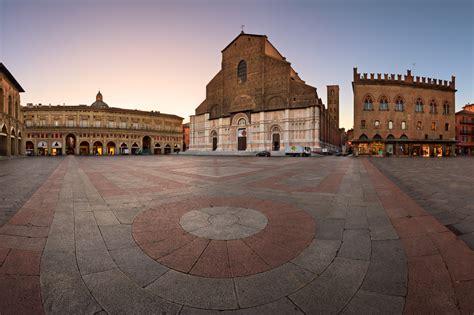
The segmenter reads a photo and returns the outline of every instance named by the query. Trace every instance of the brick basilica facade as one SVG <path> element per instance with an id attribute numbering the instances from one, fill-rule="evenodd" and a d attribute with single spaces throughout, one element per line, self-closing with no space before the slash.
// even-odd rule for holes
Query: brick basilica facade
<path id="1" fill-rule="evenodd" d="M 23 106 L 21 110 L 26 127 L 25 153 L 29 155 L 60 155 L 64 154 L 87 155 L 103 155 L 154 154 L 168 154 L 181 151 L 182 145 L 182 118 L 174 115 L 165 114 L 155 111 L 150 112 L 109 107 L 103 100 L 102 94 L 99 92 L 96 97 L 96 101 L 90 106 L 85 105 L 71 106 L 31 105 Z"/>
<path id="2" fill-rule="evenodd" d="M 332 151 L 340 148 L 340 132 L 338 127 L 339 107 L 339 86 L 328 86 L 329 111 L 325 107 L 315 88 L 305 83 L 286 60 L 268 40 L 267 36 L 250 34 L 242 32 L 222 51 L 222 68 L 206 86 L 206 99 L 195 109 L 195 115 L 190 116 L 190 151 L 258 151 L 263 150 L 284 151 L 286 146 L 301 145 L 317 151 L 326 148 Z"/>

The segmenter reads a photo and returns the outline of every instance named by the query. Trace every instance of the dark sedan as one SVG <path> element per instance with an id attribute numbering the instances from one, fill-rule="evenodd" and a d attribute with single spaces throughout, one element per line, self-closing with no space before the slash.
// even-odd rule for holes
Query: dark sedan
<path id="1" fill-rule="evenodd" d="M 272 154 L 268 151 L 261 151 L 257 153 L 256 156 L 261 156 L 270 157 L 271 155 Z"/>

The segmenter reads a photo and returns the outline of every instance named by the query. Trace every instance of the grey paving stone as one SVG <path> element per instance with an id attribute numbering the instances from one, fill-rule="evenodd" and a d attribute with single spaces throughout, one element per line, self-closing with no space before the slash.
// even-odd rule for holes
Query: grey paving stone
<path id="1" fill-rule="evenodd" d="M 73 279 L 71 280 L 63 280 L 47 285 L 47 290 L 43 285 L 42 290 L 42 296 L 45 314 L 94 314 L 103 308 L 97 303 L 83 283 L 81 279 Z"/>
<path id="2" fill-rule="evenodd" d="M 107 247 L 110 250 L 133 247 L 137 245 L 134 240 L 131 234 L 131 225 L 126 225 L 120 224 L 122 225 L 110 225 L 100 226 L 101 232 Z"/>
<path id="3" fill-rule="evenodd" d="M 45 252 L 42 257 L 41 264 L 41 275 L 40 279 L 41 291 L 45 312 L 48 314 L 69 314 L 88 313 L 92 314 L 101 308 L 95 301 L 85 286 L 81 278 L 77 267 L 75 254 L 72 252 Z"/>
<path id="4" fill-rule="evenodd" d="M 392 225 L 382 225 L 380 226 L 372 226 L 368 229 L 370 229 L 370 238 L 372 241 L 385 240 L 394 240 L 399 239 L 399 237 L 396 231 L 393 227 Z"/>
<path id="5" fill-rule="evenodd" d="M 365 291 L 360 289 L 343 312 L 343 314 L 402 314 L 405 302 L 404 297 L 386 295 Z"/>
<path id="6" fill-rule="evenodd" d="M 367 230 L 344 230 L 343 243 L 342 241 L 341 247 L 337 256 L 346 258 L 355 259 L 369 260 L 371 252 L 371 243 L 369 233 Z"/>
<path id="7" fill-rule="evenodd" d="M 94 212 L 94 216 L 98 225 L 115 225 L 120 224 L 115 215 L 112 211 L 108 210 L 102 210 L 100 211 Z"/>
<path id="8" fill-rule="evenodd" d="M 143 288 L 168 271 L 169 269 L 152 259 L 147 255 L 138 247 L 132 247 L 128 248 L 113 250 L 109 252 L 118 267 L 130 278 Z"/>
<path id="9" fill-rule="evenodd" d="M 172 270 L 170 270 L 147 287 L 147 290 L 158 296 L 176 303 L 197 308 L 220 310 L 237 309 L 238 307 L 237 299 L 234 290 L 234 284 L 232 279 L 205 278 L 182 273 Z"/>
<path id="10" fill-rule="evenodd" d="M 290 295 L 290 299 L 307 314 L 326 313 L 339 313 L 351 299 L 357 291 L 365 276 L 369 262 L 361 260 L 356 260 L 336 257 L 334 261 L 323 274 L 313 281 L 308 285 L 294 294 Z"/>
<path id="11" fill-rule="evenodd" d="M 53 251 L 66 252 L 75 250 L 74 220 L 72 213 L 64 212 L 55 212 L 53 220 L 46 243 L 44 251 Z"/>
<path id="12" fill-rule="evenodd" d="M 104 271 L 112 269 L 117 268 L 117 267 L 113 260 L 110 256 L 107 250 L 94 250 L 92 251 L 77 251 L 76 254 L 77 262 L 80 272 L 82 275 Z"/>
<path id="13" fill-rule="evenodd" d="M 245 308 L 259 305 L 277 300 L 290 294 L 301 288 L 314 279 L 316 275 L 292 263 L 288 263 L 267 272 L 234 279 L 238 299 L 240 307 Z"/>
<path id="14" fill-rule="evenodd" d="M 146 290 L 137 285 L 127 277 L 119 269 L 113 269 L 103 272 L 86 275 L 83 278 L 91 293 L 94 297 L 107 313 L 112 314 L 122 313 L 123 314 L 155 314 L 165 313 L 174 314 L 179 312 L 180 306 L 152 295 Z"/>
<path id="15" fill-rule="evenodd" d="M 407 291 L 407 283 L 408 279 L 407 262 L 403 248 L 399 240 L 388 240 L 384 241 L 372 241 L 372 254 L 368 271 L 366 276 L 362 285 L 362 289 L 383 294 L 392 295 L 405 296 Z"/>
<path id="16" fill-rule="evenodd" d="M 130 208 L 132 209 L 114 210 L 113 211 L 116 217 L 120 222 L 122 224 L 132 224 L 134 219 L 138 213 L 140 213 L 145 209 L 139 208 Z"/>
<path id="17" fill-rule="evenodd" d="M 345 219 L 323 219 L 325 220 L 316 221 L 315 236 L 316 239 L 325 240 L 342 240 L 343 232 L 345 223 Z"/>
<path id="18" fill-rule="evenodd" d="M 222 311 L 184 307 L 180 313 L 182 315 L 188 315 L 221 314 L 239 314 L 243 315 L 245 314 L 264 315 L 287 314 L 303 314 L 303 312 L 296 307 L 291 301 L 286 298 L 284 298 L 277 301 L 259 306 L 251 308 L 240 309 L 236 310 Z"/>
<path id="19" fill-rule="evenodd" d="M 465 242 L 471 249 L 474 249 L 474 233 L 470 233 L 468 234 L 460 235 L 459 238 Z"/>
<path id="20" fill-rule="evenodd" d="M 89 225 L 87 228 L 77 229 L 75 231 L 75 235 L 76 251 L 92 251 L 96 250 L 98 251 L 102 250 L 102 251 L 107 249 L 105 245 L 104 241 L 98 227 L 97 226 L 93 227 Z"/>
<path id="21" fill-rule="evenodd" d="M 299 266 L 312 272 L 319 275 L 328 267 L 335 257 L 340 247 L 341 243 L 340 241 L 328 240 L 324 240 L 314 239 L 311 243 L 302 253 L 292 260 L 292 262 Z"/>

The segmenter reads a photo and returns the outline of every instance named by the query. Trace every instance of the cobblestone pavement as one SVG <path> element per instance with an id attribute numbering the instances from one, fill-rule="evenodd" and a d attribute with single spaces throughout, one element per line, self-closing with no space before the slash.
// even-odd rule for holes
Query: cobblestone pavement
<path id="1" fill-rule="evenodd" d="M 44 182 L 58 165 L 62 159 L 60 158 L 22 158 L 20 159 L 12 159 L 0 160 L 0 227 L 4 225 Z"/>
<path id="2" fill-rule="evenodd" d="M 372 159 L 371 162 L 393 181 L 407 194 L 439 221 L 451 230 L 463 240 L 474 250 L 474 196 L 473 192 L 474 182 L 474 159 L 467 157 L 460 157 L 453 159 Z"/>
<path id="3" fill-rule="evenodd" d="M 385 313 L 459 313 L 470 314 L 474 312 L 474 252 L 450 230 L 372 164 L 372 160 L 339 157 L 295 158 L 148 156 L 130 157 L 69 157 L 58 161 L 57 167 L 8 222 L 0 230 L 0 314 L 73 313 L 155 313 L 207 314 L 220 312 L 242 314 Z"/>

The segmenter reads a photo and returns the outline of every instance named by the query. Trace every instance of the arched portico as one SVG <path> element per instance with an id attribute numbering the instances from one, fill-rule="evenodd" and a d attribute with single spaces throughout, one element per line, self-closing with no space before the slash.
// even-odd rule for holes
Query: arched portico
<path id="1" fill-rule="evenodd" d="M 7 129 L 5 125 L 3 125 L 1 129 L 0 136 L 0 155 L 5 156 L 9 153 L 7 153 L 8 139 L 8 134 Z"/>
<path id="2" fill-rule="evenodd" d="M 87 141 L 83 141 L 80 143 L 79 150 L 79 154 L 82 155 L 89 155 L 89 143 Z"/>
<path id="3" fill-rule="evenodd" d="M 65 148 L 66 146 L 66 154 L 71 155 L 75 154 L 76 146 L 76 136 L 73 134 L 68 134 L 66 137 L 65 141 L 66 143 Z"/>
<path id="4" fill-rule="evenodd" d="M 115 155 L 116 151 L 116 146 L 114 142 L 113 141 L 109 141 L 107 144 L 107 154 L 110 155 Z"/>
<path id="5" fill-rule="evenodd" d="M 103 145 L 101 141 L 95 141 L 93 145 L 93 154 L 96 155 L 103 155 Z"/>
<path id="6" fill-rule="evenodd" d="M 154 147 L 154 154 L 157 155 L 161 155 L 162 153 L 162 151 L 160 143 L 156 143 Z"/>

